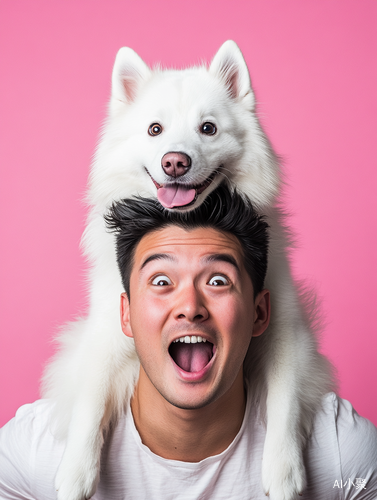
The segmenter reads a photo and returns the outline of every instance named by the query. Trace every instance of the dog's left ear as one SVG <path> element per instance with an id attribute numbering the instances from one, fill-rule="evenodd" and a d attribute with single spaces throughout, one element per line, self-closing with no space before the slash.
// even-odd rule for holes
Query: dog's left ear
<path id="1" fill-rule="evenodd" d="M 254 95 L 251 86 L 249 72 L 246 63 L 240 50 L 236 43 L 231 40 L 227 40 L 220 48 L 214 57 L 208 71 L 222 80 L 226 87 L 230 96 L 234 98 L 243 100 L 245 98 L 252 107 L 254 106 Z"/>

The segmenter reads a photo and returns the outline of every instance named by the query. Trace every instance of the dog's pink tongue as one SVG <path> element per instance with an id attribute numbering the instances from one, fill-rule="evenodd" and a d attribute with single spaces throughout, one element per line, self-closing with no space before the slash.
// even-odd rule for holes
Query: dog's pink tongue
<path id="1" fill-rule="evenodd" d="M 179 343 L 175 354 L 174 359 L 177 365 L 187 372 L 198 372 L 206 366 L 210 360 L 212 355 L 212 348 L 210 343 L 199 343 L 193 344 Z"/>
<path id="2" fill-rule="evenodd" d="M 176 185 L 169 187 L 162 187 L 157 190 L 157 195 L 158 199 L 162 205 L 166 208 L 171 208 L 175 207 L 184 206 L 190 203 L 194 200 L 196 193 L 196 189 L 184 189 L 183 187 Z"/>

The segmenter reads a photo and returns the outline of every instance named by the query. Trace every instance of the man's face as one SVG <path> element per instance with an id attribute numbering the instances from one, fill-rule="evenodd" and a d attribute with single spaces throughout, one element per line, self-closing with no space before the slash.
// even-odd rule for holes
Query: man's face
<path id="1" fill-rule="evenodd" d="M 255 302 L 252 283 L 243 265 L 242 247 L 236 237 L 210 228 L 200 228 L 188 231 L 176 226 L 170 226 L 146 235 L 137 246 L 130 281 L 130 303 L 126 295 L 122 293 L 121 306 L 122 327 L 125 334 L 134 338 L 136 348 L 141 364 L 140 377 L 146 377 L 166 400 L 175 406 L 188 409 L 200 408 L 216 400 L 227 392 L 241 373 L 244 359 L 252 336 L 260 335 L 267 326 L 269 313 L 268 291 L 261 292 Z"/>

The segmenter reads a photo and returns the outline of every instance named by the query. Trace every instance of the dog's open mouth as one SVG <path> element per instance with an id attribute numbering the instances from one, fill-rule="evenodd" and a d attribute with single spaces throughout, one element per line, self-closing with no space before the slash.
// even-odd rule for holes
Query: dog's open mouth
<path id="1" fill-rule="evenodd" d="M 202 371 L 209 363 L 213 357 L 215 350 L 215 348 L 213 344 L 199 336 L 192 335 L 179 338 L 171 343 L 169 349 L 169 354 L 177 366 L 186 372 L 195 373 Z"/>
<path id="2" fill-rule="evenodd" d="M 183 208 L 192 205 L 196 200 L 199 194 L 200 194 L 211 184 L 218 172 L 218 170 L 214 171 L 203 183 L 197 185 L 193 185 L 178 183 L 172 183 L 160 184 L 156 181 L 153 178 L 146 168 L 147 173 L 151 178 L 157 189 L 157 197 L 159 201 L 164 207 L 169 209 L 174 208 Z"/>

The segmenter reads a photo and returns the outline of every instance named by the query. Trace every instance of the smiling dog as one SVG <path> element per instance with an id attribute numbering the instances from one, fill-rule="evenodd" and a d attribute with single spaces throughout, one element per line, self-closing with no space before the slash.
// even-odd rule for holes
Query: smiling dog
<path id="1" fill-rule="evenodd" d="M 88 316 L 68 325 L 60 337 L 61 349 L 46 371 L 44 395 L 55 400 L 54 431 L 68 442 L 56 479 L 59 500 L 82 500 L 93 495 L 99 478 L 100 456 L 106 428 L 123 411 L 124 403 L 131 394 L 138 375 L 139 365 L 132 340 L 123 335 L 119 322 L 119 296 L 123 290 L 116 262 L 114 235 L 105 230 L 104 216 L 112 202 L 135 195 L 157 198 L 164 207 L 173 210 L 193 210 L 223 181 L 250 197 L 255 208 L 268 219 L 271 241 L 266 287 L 271 290 L 272 316 L 268 331 L 255 341 L 255 354 L 249 379 L 250 387 L 264 409 L 267 425 L 262 472 L 263 487 L 273 500 L 292 500 L 305 488 L 306 480 L 302 454 L 320 398 L 331 388 L 330 370 L 326 360 L 319 354 L 309 318 L 312 312 L 301 296 L 291 276 L 287 252 L 290 243 L 277 202 L 281 183 L 278 161 L 258 121 L 254 94 L 251 88 L 249 73 L 241 52 L 234 42 L 228 41 L 222 45 L 209 67 L 196 67 L 183 70 L 152 70 L 129 48 L 120 49 L 114 65 L 109 116 L 91 169 L 88 199 L 91 207 L 83 240 L 84 251 L 89 261 L 90 305 Z"/>

